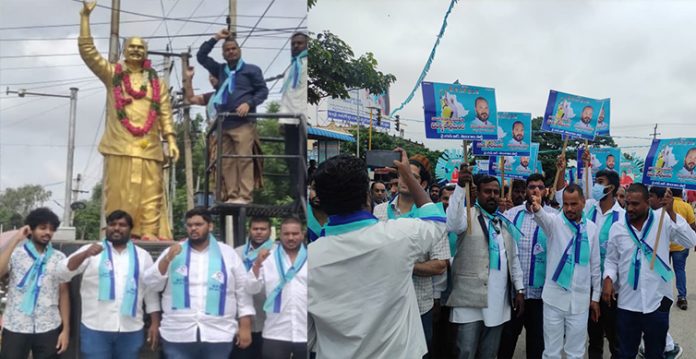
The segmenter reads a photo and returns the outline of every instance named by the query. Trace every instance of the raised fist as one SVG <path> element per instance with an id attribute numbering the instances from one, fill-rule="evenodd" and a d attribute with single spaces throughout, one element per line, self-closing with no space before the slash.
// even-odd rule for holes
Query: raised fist
<path id="1" fill-rule="evenodd" d="M 96 6 L 96 1 L 89 2 L 83 1 L 83 7 L 80 12 L 80 15 L 85 16 L 89 16 L 93 10 Z"/>
<path id="2" fill-rule="evenodd" d="M 176 243 L 171 246 L 170 246 L 166 256 L 166 260 L 170 262 L 179 254 L 182 252 L 182 248 L 180 244 Z"/>
<path id="3" fill-rule="evenodd" d="M 214 36 L 217 40 L 225 39 L 231 35 L 230 31 L 226 28 L 224 28 L 217 32 Z"/>
<path id="4" fill-rule="evenodd" d="M 96 256 L 97 255 L 102 252 L 103 248 L 101 244 L 97 243 L 94 243 L 90 245 L 85 252 L 88 257 Z"/>

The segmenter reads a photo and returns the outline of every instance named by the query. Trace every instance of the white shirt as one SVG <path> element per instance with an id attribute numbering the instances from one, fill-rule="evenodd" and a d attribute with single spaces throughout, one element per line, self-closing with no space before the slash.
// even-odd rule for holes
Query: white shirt
<path id="1" fill-rule="evenodd" d="M 142 329 L 144 325 L 143 318 L 143 303 L 144 301 L 147 313 L 157 312 L 161 310 L 158 293 L 146 284 L 144 279 L 145 271 L 154 265 L 150 253 L 136 245 L 135 247 L 138 259 L 139 271 L 137 306 L 136 317 L 125 316 L 121 314 L 121 305 L 123 301 L 125 286 L 128 277 L 130 258 L 130 253 L 126 247 L 120 253 L 114 249 L 111 243 L 107 241 L 112 250 L 112 262 L 114 274 L 115 301 L 99 301 L 99 268 L 103 252 L 85 259 L 81 265 L 73 271 L 68 271 L 68 263 L 71 258 L 88 249 L 92 243 L 83 246 L 69 257 L 61 262 L 57 269 L 66 280 L 78 274 L 82 274 L 80 290 L 81 302 L 81 323 L 93 330 L 111 332 L 134 332 Z"/>
<path id="2" fill-rule="evenodd" d="M 409 218 L 400 218 L 339 235 L 326 236 L 308 246 L 309 284 L 310 344 L 315 339 L 317 358 L 369 358 L 374 359 L 421 358 L 427 351 L 423 330 L 411 277 L 415 261 L 418 256 L 429 251 L 434 241 L 439 240 L 445 235 L 445 224 L 441 222 Z"/>
<path id="3" fill-rule="evenodd" d="M 619 220 L 625 217 L 625 211 L 615 199 L 614 204 L 606 213 L 602 213 L 601 207 L 599 202 L 595 200 L 587 200 L 585 208 L 585 214 L 589 214 L 588 204 L 590 204 L 590 208 L 594 206 L 596 213 L 594 222 L 596 225 L 598 233 L 598 241 L 599 239 L 599 235 L 604 225 L 607 220 L 611 221 L 612 213 L 617 210 Z M 608 246 L 609 240 L 605 242 L 599 244 L 601 249 L 606 250 Z M 588 216 L 588 220 L 592 220 L 592 218 Z M 614 225 L 612 223 L 612 228 Z M 608 237 L 611 238 L 611 235 Z"/>
<path id="4" fill-rule="evenodd" d="M 296 343 L 307 343 L 307 263 L 305 263 L 297 274 L 283 288 L 281 295 L 281 309 L 280 313 L 267 312 L 262 334 L 263 338 Z M 275 256 L 281 243 L 277 243 L 273 248 L 260 269 L 258 279 L 251 269 L 248 273 L 247 289 L 249 293 L 254 294 L 264 291 L 266 296 L 270 295 L 280 282 L 280 278 L 276 264 Z M 286 269 L 291 267 L 292 263 L 287 255 L 282 255 L 283 264 Z"/>
<path id="5" fill-rule="evenodd" d="M 308 70 L 307 61 L 308 57 L 305 57 L 301 59 L 300 58 L 301 68 L 300 78 L 297 87 L 293 89 L 291 86 L 288 86 L 285 92 L 283 92 L 280 104 L 281 108 L 280 113 L 297 113 L 306 114 L 307 110 L 307 86 Z M 299 124 L 299 119 L 295 118 L 280 118 L 278 122 L 280 124 L 292 124 L 296 125 Z M 292 69 L 290 68 L 286 74 L 286 78 Z"/>
<path id="6" fill-rule="evenodd" d="M 553 275 L 570 241 L 574 239 L 575 233 L 567 226 L 562 217 L 563 213 L 553 214 L 540 210 L 534 214 L 534 219 L 547 236 L 547 256 L 546 277 L 542 297 L 544 302 L 561 310 L 576 314 L 587 312 L 590 304 L 590 300 L 598 302 L 601 291 L 600 259 L 597 226 L 591 221 L 586 221 L 586 229 L 590 250 L 590 265 L 583 265 L 575 264 L 571 286 L 571 290 L 566 290 L 558 285 L 553 279 Z M 593 287 L 594 289 L 590 298 L 590 292 Z"/>
<path id="7" fill-rule="evenodd" d="M 157 292 L 162 291 L 162 306 L 163 314 L 160 329 L 161 337 L 170 342 L 195 342 L 197 328 L 200 332 L 200 341 L 205 342 L 231 342 L 238 330 L 237 318 L 255 314 L 251 296 L 245 289 L 247 276 L 243 263 L 232 247 L 218 241 L 218 243 L 227 273 L 227 289 L 224 314 L 220 316 L 209 315 L 205 313 L 209 256 L 208 246 L 201 252 L 191 248 L 189 272 L 190 309 L 172 310 L 172 298 L 171 287 L 168 283 L 168 272 L 162 275 L 158 268 L 159 262 L 165 257 L 169 250 L 168 248 L 162 253 L 155 264 L 145 274 L 145 284 Z"/>
<path id="8" fill-rule="evenodd" d="M 471 127 L 478 127 L 487 128 L 494 127 L 492 123 L 488 120 L 484 121 L 480 120 L 478 117 L 474 119 L 471 124 Z"/>
<path id="9" fill-rule="evenodd" d="M 264 324 L 266 317 L 265 311 L 263 309 L 264 302 L 266 297 L 265 293 L 262 291 L 258 293 L 253 295 L 252 298 L 255 311 L 255 315 L 252 318 L 252 332 L 258 333 L 263 331 Z M 235 250 L 243 264 L 244 249 L 247 245 L 243 245 L 235 248 Z M 269 238 L 268 240 L 274 240 Z"/>
<path id="10" fill-rule="evenodd" d="M 614 283 L 618 283 L 618 307 L 625 310 L 644 313 L 650 313 L 657 310 L 663 297 L 672 298 L 672 281 L 666 282 L 654 271 L 650 269 L 650 261 L 641 250 L 640 254 L 641 264 L 637 290 L 633 290 L 632 283 L 628 283 L 628 275 L 636 246 L 628 231 L 624 216 L 620 221 L 613 225 L 610 231 L 610 238 L 605 261 L 605 278 L 611 278 Z M 695 247 L 696 243 L 696 235 L 684 218 L 678 215 L 676 217 L 677 221 L 673 222 L 667 213 L 665 214 L 657 254 L 669 267 L 669 250 L 670 240 L 687 248 Z M 663 209 L 654 211 L 654 221 L 649 233 L 644 239 L 649 246 L 654 248 L 660 216 Z M 632 227 L 639 239 L 645 230 L 645 222 L 640 232 L 634 227 Z"/>

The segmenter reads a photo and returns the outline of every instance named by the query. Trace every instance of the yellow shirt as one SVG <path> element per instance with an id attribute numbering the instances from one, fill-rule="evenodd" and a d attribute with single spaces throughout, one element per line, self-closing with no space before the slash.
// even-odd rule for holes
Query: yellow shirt
<path id="1" fill-rule="evenodd" d="M 160 134 L 164 137 L 169 134 L 175 134 L 172 118 L 169 92 L 167 86 L 160 78 L 160 116 L 148 133 L 141 137 L 133 136 L 118 120 L 114 103 L 112 80 L 115 72 L 114 66 L 98 52 L 91 37 L 79 37 L 78 41 L 81 57 L 94 74 L 105 84 L 107 91 L 107 120 L 106 127 L 98 148 L 103 155 L 119 155 L 159 161 L 164 161 L 164 154 Z M 142 128 L 146 123 L 152 97 L 152 87 L 149 83 L 146 72 L 130 74 L 133 89 L 138 89 L 144 83 L 148 84 L 146 98 L 138 100 L 134 99 L 132 103 L 125 106 L 125 111 L 128 118 L 134 126 Z M 128 97 L 124 90 L 123 97 Z"/>
<path id="2" fill-rule="evenodd" d="M 685 219 L 687 223 L 692 224 L 696 221 L 696 215 L 694 214 L 694 210 L 692 206 L 685 202 L 680 198 L 674 198 L 674 211 Z M 670 243 L 670 252 L 681 251 L 686 248 L 676 243 Z"/>

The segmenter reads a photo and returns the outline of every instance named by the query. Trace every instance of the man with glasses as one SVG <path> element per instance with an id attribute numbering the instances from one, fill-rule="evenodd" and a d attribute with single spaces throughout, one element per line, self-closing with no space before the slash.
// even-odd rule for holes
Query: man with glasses
<path id="1" fill-rule="evenodd" d="M 518 337 L 524 325 L 526 333 L 526 357 L 530 359 L 535 358 L 541 358 L 544 349 L 543 334 L 543 302 L 541 298 L 546 272 L 546 235 L 534 220 L 534 215 L 530 208 L 532 196 L 544 197 L 547 193 L 543 175 L 536 173 L 530 175 L 527 179 L 522 203 L 512 208 L 504 213 L 505 217 L 512 222 L 523 234 L 517 238 L 518 257 L 523 271 L 525 310 L 521 315 L 512 315 L 511 320 L 504 324 L 498 355 L 498 359 L 513 358 Z M 550 206 L 543 206 L 543 210 L 553 213 L 558 212 Z"/>

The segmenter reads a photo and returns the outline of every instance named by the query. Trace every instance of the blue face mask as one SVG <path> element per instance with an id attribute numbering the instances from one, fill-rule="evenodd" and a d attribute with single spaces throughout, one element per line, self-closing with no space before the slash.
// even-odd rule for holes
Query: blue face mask
<path id="1" fill-rule="evenodd" d="M 605 193 L 606 188 L 603 184 L 595 183 L 592 188 L 591 190 L 592 198 L 596 200 L 596 201 L 600 201 L 609 193 Z"/>

